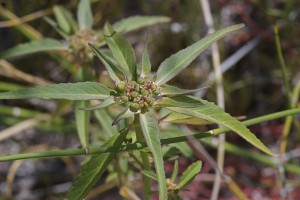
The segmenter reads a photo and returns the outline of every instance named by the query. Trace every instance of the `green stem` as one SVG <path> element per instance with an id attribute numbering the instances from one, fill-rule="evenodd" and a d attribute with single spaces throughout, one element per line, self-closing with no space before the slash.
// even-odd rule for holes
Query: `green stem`
<path id="1" fill-rule="evenodd" d="M 144 147 L 145 143 L 143 143 L 144 139 L 140 124 L 139 117 L 138 113 L 137 115 L 136 113 L 134 116 L 134 121 L 136 137 L 137 142 L 142 144 L 142 142 Z M 144 175 L 143 176 L 143 180 L 144 198 L 146 200 L 150 200 L 151 194 L 151 179 L 148 177 Z M 140 151 L 140 153 L 142 160 L 142 165 L 143 163 L 142 169 L 148 171 L 152 170 L 149 162 L 148 155 L 146 152 Z"/>
<path id="2" fill-rule="evenodd" d="M 93 147 L 82 149 L 74 149 L 56 150 L 45 152 L 28 153 L 20 154 L 5 156 L 0 157 L 0 162 L 17 160 L 22 159 L 39 158 L 60 157 L 65 156 L 86 155 L 103 153 L 112 152 L 120 152 L 125 151 L 142 149 L 148 146 L 145 142 L 138 142 L 132 144 L 117 146 L 119 147 L 110 147 L 106 148 L 100 147 Z M 300 109 L 291 109 L 287 110 L 248 120 L 242 122 L 245 126 L 249 126 L 276 119 L 284 117 L 291 115 L 300 114 Z M 212 133 L 215 135 L 226 132 L 231 130 L 227 128 L 218 128 L 220 129 L 215 129 L 211 131 L 206 132 L 202 132 L 193 134 L 196 139 L 201 139 L 211 137 Z M 187 141 L 187 136 L 180 136 L 171 138 L 161 139 L 161 144 L 165 145 L 173 143 L 183 142 Z"/>

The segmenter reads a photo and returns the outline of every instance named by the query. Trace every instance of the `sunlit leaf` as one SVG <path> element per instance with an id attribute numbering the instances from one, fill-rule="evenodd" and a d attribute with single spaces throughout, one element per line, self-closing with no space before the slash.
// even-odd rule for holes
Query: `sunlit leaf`
<path id="1" fill-rule="evenodd" d="M 79 100 L 86 100 L 101 99 L 105 99 L 110 96 L 110 92 L 113 91 L 100 83 L 92 82 L 79 82 L 77 83 L 67 83 L 53 84 L 45 86 L 40 86 L 34 87 L 13 91 L 8 92 L 0 93 L 0 99 L 20 99 L 31 98 L 52 99 L 56 99 Z"/>
<path id="2" fill-rule="evenodd" d="M 238 24 L 240 25 L 236 25 L 225 28 L 215 32 L 207 36 L 203 39 L 174 54 L 162 62 L 159 67 L 156 74 L 157 78 L 155 83 L 159 85 L 167 82 L 177 75 L 178 73 L 184 69 L 202 52 L 215 42 L 224 37 L 229 33 L 237 30 L 245 26 L 242 24 Z"/>
<path id="3" fill-rule="evenodd" d="M 167 199 L 167 195 L 166 180 L 163 161 L 163 157 L 161 149 L 160 137 L 159 136 L 160 132 L 159 130 L 158 123 L 153 114 L 148 112 L 148 113 L 139 115 L 140 123 L 143 134 L 148 147 L 153 155 L 156 172 L 158 181 L 158 187 L 159 191 L 160 199 L 164 200 Z"/>
<path id="4" fill-rule="evenodd" d="M 134 17 L 129 17 L 118 22 L 113 25 L 113 28 L 118 32 L 123 33 L 128 32 L 142 28 L 157 24 L 161 23 L 165 23 L 170 21 L 170 18 L 163 16 L 132 16 Z"/>
<path id="5" fill-rule="evenodd" d="M 270 155 L 274 155 L 271 150 L 267 147 L 245 126 L 239 121 L 225 112 L 219 107 L 213 103 L 202 99 L 188 96 L 180 98 L 177 97 L 169 98 L 175 101 L 168 101 L 169 107 L 166 108 L 169 110 L 186 115 L 198 118 L 202 118 L 215 123 L 226 127 L 230 129 L 235 132 L 247 141 L 259 149 L 266 153 Z M 174 106 L 179 105 L 187 101 L 194 102 L 198 100 L 198 106 L 193 108 L 185 107 L 176 107 Z M 173 103 L 173 106 L 169 105 Z M 190 98 L 192 100 L 187 100 Z"/>
<path id="6" fill-rule="evenodd" d="M 68 50 L 68 49 L 67 45 L 64 44 L 57 40 L 48 38 L 46 38 L 39 40 L 35 40 L 27 43 L 21 44 L 18 45 L 12 48 L 7 50 L 0 53 L 0 58 L 5 59 L 3 58 L 7 58 L 24 55 L 32 53 L 47 51 L 60 50 Z"/>
<path id="7" fill-rule="evenodd" d="M 80 30 L 89 29 L 93 28 L 92 27 L 93 21 L 93 17 L 90 5 L 90 0 L 80 0 L 79 4 L 78 5 L 77 14 L 77 18 Z"/>
<path id="8" fill-rule="evenodd" d="M 87 162 L 83 165 L 79 174 L 74 181 L 72 186 L 68 192 L 65 198 L 65 200 L 80 200 L 84 199 L 92 187 L 98 180 L 100 176 L 104 173 L 108 166 L 115 156 L 116 155 L 115 151 L 110 153 L 96 154 L 91 156 Z M 126 137 L 128 130 L 124 130 L 119 133 L 115 135 L 111 138 L 108 141 L 103 147 L 120 146 Z"/>
<path id="9" fill-rule="evenodd" d="M 112 28 L 107 22 L 104 28 L 104 33 L 105 39 L 115 59 L 126 74 L 127 78 L 131 81 L 132 77 L 136 76 L 136 60 L 134 51 L 132 47 L 128 41 L 125 38 L 115 31 Z"/>
<path id="10" fill-rule="evenodd" d="M 197 161 L 197 162 L 192 163 L 184 172 L 180 178 L 178 185 L 178 188 L 181 188 L 185 186 L 191 182 L 194 178 L 200 171 L 202 166 L 202 162 L 201 161 Z"/>

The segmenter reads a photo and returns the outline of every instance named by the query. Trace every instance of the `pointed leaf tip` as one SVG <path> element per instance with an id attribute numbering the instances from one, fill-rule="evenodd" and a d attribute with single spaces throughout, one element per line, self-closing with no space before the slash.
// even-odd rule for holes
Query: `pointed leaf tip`
<path id="1" fill-rule="evenodd" d="M 157 76 L 156 84 L 163 84 L 167 82 L 173 78 L 181 71 L 187 67 L 195 58 L 212 44 L 230 33 L 239 29 L 243 27 L 245 25 L 241 24 L 231 26 L 220 30 L 213 33 L 209 35 L 195 43 L 187 47 L 172 55 L 161 63 L 158 69 L 156 74 Z"/>

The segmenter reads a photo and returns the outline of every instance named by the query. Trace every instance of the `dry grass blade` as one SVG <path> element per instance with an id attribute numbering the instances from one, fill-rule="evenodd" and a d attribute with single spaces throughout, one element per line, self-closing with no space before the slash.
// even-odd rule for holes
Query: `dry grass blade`
<path id="1" fill-rule="evenodd" d="M 20 80 L 29 83 L 33 85 L 41 86 L 51 84 L 51 82 L 35 76 L 25 73 L 17 69 L 10 63 L 5 60 L 0 60 L 0 74 L 4 76 L 18 80 Z"/>
<path id="2" fill-rule="evenodd" d="M 16 26 L 17 25 L 31 21 L 44 16 L 51 14 L 53 11 L 50 7 L 49 9 L 41 10 L 30 14 L 22 17 L 16 18 L 9 20 L 1 22 L 0 23 L 0 28 Z"/>
<path id="3" fill-rule="evenodd" d="M 19 133 L 24 130 L 32 127 L 36 125 L 42 121 L 44 120 L 48 120 L 49 118 L 49 116 L 47 115 L 43 115 L 36 118 L 30 119 L 25 120 L 19 123 L 1 131 L 0 132 L 0 143 L 3 140 L 13 136 Z"/>
<path id="4" fill-rule="evenodd" d="M 13 181 L 14 183 L 15 176 L 18 170 L 25 161 L 26 160 L 18 160 L 14 161 L 9 169 L 8 173 L 6 177 L 6 185 L 5 194 L 6 199 L 11 199 L 12 197 Z M 26 152 L 45 151 L 51 149 L 57 149 L 54 147 L 50 147 L 46 145 L 40 144 L 39 145 L 35 145 L 28 148 L 25 152 Z M 77 173 L 73 161 L 69 158 L 71 157 L 63 157 L 61 158 L 69 169 L 74 175 Z"/>
<path id="5" fill-rule="evenodd" d="M 43 37 L 41 33 L 32 27 L 27 24 L 20 24 L 16 26 L 17 29 L 29 38 L 32 39 L 41 39 Z M 18 20 L 18 17 L 13 13 L 7 9 L 0 5 L 0 16 L 6 19 L 14 19 Z"/>

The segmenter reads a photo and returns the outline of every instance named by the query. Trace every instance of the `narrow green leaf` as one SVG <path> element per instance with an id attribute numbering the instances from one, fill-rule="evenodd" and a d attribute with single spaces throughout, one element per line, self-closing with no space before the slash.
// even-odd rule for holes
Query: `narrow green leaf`
<path id="1" fill-rule="evenodd" d="M 93 24 L 93 17 L 90 4 L 90 0 L 80 0 L 77 11 L 77 18 L 80 30 L 89 29 L 91 29 Z"/>
<path id="2" fill-rule="evenodd" d="M 124 75 L 125 73 L 121 71 L 123 70 L 119 68 L 114 64 L 113 64 L 107 56 L 94 46 L 91 44 L 89 44 L 90 47 L 101 61 L 104 65 L 111 79 L 116 83 L 120 82 L 120 77 L 119 79 L 118 74 L 122 73 Z M 124 80 L 124 79 L 125 78 L 121 79 Z"/>
<path id="3" fill-rule="evenodd" d="M 202 88 L 194 89 L 190 90 L 186 89 L 182 89 L 174 86 L 169 85 L 165 85 L 162 87 L 161 94 L 161 95 L 166 96 L 172 96 L 177 95 L 190 94 L 198 91 L 204 89 Z"/>
<path id="4" fill-rule="evenodd" d="M 182 175 L 180 178 L 178 186 L 178 188 L 182 188 L 191 182 L 194 178 L 200 171 L 202 166 L 202 162 L 201 161 L 197 161 L 197 162 L 192 163 Z"/>
<path id="5" fill-rule="evenodd" d="M 104 108 L 116 103 L 114 100 L 114 97 L 113 96 L 109 96 L 109 97 L 105 99 L 105 100 L 100 103 L 96 105 L 85 107 L 81 107 L 80 110 L 89 111 L 99 109 Z"/>
<path id="6" fill-rule="evenodd" d="M 142 174 L 143 174 L 151 179 L 155 181 L 157 181 L 157 175 L 152 171 L 142 170 Z"/>
<path id="7" fill-rule="evenodd" d="M 111 124 L 113 120 L 110 115 L 108 111 L 106 109 L 102 109 L 100 110 L 94 110 L 93 114 L 94 113 L 96 118 L 101 125 L 104 130 L 106 133 L 106 135 L 110 136 L 115 135 L 118 131 L 116 126 L 112 126 Z"/>
<path id="8" fill-rule="evenodd" d="M 236 25 L 225 28 L 215 32 L 207 36 L 203 39 L 174 54 L 162 62 L 159 67 L 156 74 L 157 78 L 156 83 L 157 85 L 163 84 L 167 82 L 177 75 L 178 73 L 184 69 L 202 52 L 215 42 L 224 37 L 229 33 L 237 30 L 245 26 L 242 24 L 238 24 L 240 25 Z"/>
<path id="9" fill-rule="evenodd" d="M 174 100 L 173 105 L 174 106 L 170 105 L 172 101 L 168 101 L 170 107 L 167 107 L 169 110 L 186 115 L 198 118 L 202 118 L 215 123 L 226 127 L 230 129 L 235 132 L 247 141 L 259 149 L 266 153 L 270 155 L 276 155 L 267 147 L 245 126 L 239 121 L 225 112 L 219 107 L 213 103 L 202 99 L 188 96 L 183 97 L 185 98 L 181 98 L 175 97 L 170 99 Z M 190 108 L 186 107 L 174 107 L 179 104 L 185 101 L 189 101 L 193 102 L 197 100 L 197 98 L 199 103 L 197 107 Z M 187 100 L 190 98 L 192 100 Z"/>
<path id="10" fill-rule="evenodd" d="M 129 112 L 129 113 L 133 113 L 130 111 L 129 110 L 129 105 L 121 111 L 116 117 L 112 123 L 112 125 L 116 125 L 121 119 L 127 118 L 128 117 L 123 117 L 125 114 Z"/>
<path id="11" fill-rule="evenodd" d="M 157 108 L 166 107 L 197 107 L 201 105 L 203 105 L 207 102 L 204 100 L 201 103 L 202 99 L 197 99 L 196 97 L 186 96 L 176 96 L 174 97 L 164 97 L 160 98 L 158 102 L 153 106 Z"/>
<path id="12" fill-rule="evenodd" d="M 140 114 L 139 116 L 141 128 L 146 142 L 152 154 L 153 154 L 156 171 L 158 182 L 158 187 L 159 191 L 160 199 L 163 200 L 167 199 L 167 193 L 166 180 L 164 168 L 163 157 L 161 149 L 161 146 L 159 134 L 159 130 L 158 123 L 153 114 L 148 112 L 148 113 L 144 114 Z"/>
<path id="13" fill-rule="evenodd" d="M 77 83 L 65 83 L 55 84 L 44 86 L 40 86 L 23 89 L 8 92 L 0 93 L 0 99 L 22 99 L 31 98 L 52 99 L 56 99 L 79 100 L 84 100 L 101 99 L 105 99 L 110 96 L 110 92 L 113 91 L 100 83 L 92 82 L 79 82 Z"/>
<path id="14" fill-rule="evenodd" d="M 163 119 L 163 121 L 171 123 L 185 124 L 196 125 L 206 125 L 211 124 L 213 123 L 209 121 L 201 118 L 198 118 L 185 115 L 178 113 L 172 113 L 167 116 L 167 117 Z"/>
<path id="15" fill-rule="evenodd" d="M 171 178 L 172 182 L 174 182 L 178 174 L 178 160 L 175 160 L 174 167 Z"/>
<path id="16" fill-rule="evenodd" d="M 27 43 L 21 44 L 18 45 L 0 53 L 0 59 L 4 59 L 28 54 L 33 53 L 46 51 L 61 50 L 68 50 L 68 47 L 64 44 L 58 41 L 58 40 L 48 38 L 44 38 L 40 40 L 35 40 Z"/>
<path id="17" fill-rule="evenodd" d="M 55 21 L 52 19 L 48 17 L 44 17 L 44 20 L 56 30 L 64 39 L 67 39 L 69 36 L 63 31 L 62 31 L 56 22 L 57 21 Z"/>
<path id="18" fill-rule="evenodd" d="M 163 16 L 134 16 L 122 20 L 114 24 L 113 27 L 116 31 L 120 33 L 124 33 L 128 32 L 142 28 L 157 24 L 161 23 L 165 23 L 170 21 L 170 18 Z"/>
<path id="19" fill-rule="evenodd" d="M 80 108 L 89 106 L 90 102 L 88 101 L 75 101 L 75 114 L 77 131 L 81 144 L 84 148 L 88 146 L 89 139 L 88 141 L 89 126 L 90 122 L 89 123 L 90 116 L 90 112 L 86 112 L 78 109 Z"/>
<path id="20" fill-rule="evenodd" d="M 110 153 L 96 154 L 91 156 L 87 162 L 83 165 L 79 174 L 74 181 L 72 186 L 68 192 L 66 196 L 65 200 L 80 200 L 84 199 L 92 187 L 97 181 L 101 176 L 107 168 L 111 161 L 112 161 L 116 154 L 114 151 Z M 118 146 L 120 146 L 126 137 L 128 130 L 124 130 L 120 131 L 120 133 L 115 135 L 111 138 L 108 141 L 103 147 Z"/>
<path id="21" fill-rule="evenodd" d="M 147 77 L 149 74 L 151 70 L 151 65 L 149 57 L 147 48 L 147 44 L 146 44 L 143 51 L 142 57 L 141 72 L 141 77 Z"/>
<path id="22" fill-rule="evenodd" d="M 118 63 L 125 73 L 128 79 L 131 80 L 135 75 L 136 77 L 136 59 L 134 51 L 132 47 L 129 42 L 118 33 L 112 29 L 112 28 L 107 22 L 104 27 L 104 31 L 105 39 L 115 59 Z"/>
<path id="23" fill-rule="evenodd" d="M 53 9 L 56 20 L 61 31 L 62 30 L 66 35 L 70 35 L 72 28 L 70 24 L 67 19 L 63 10 L 63 7 L 59 6 L 54 6 Z"/>

